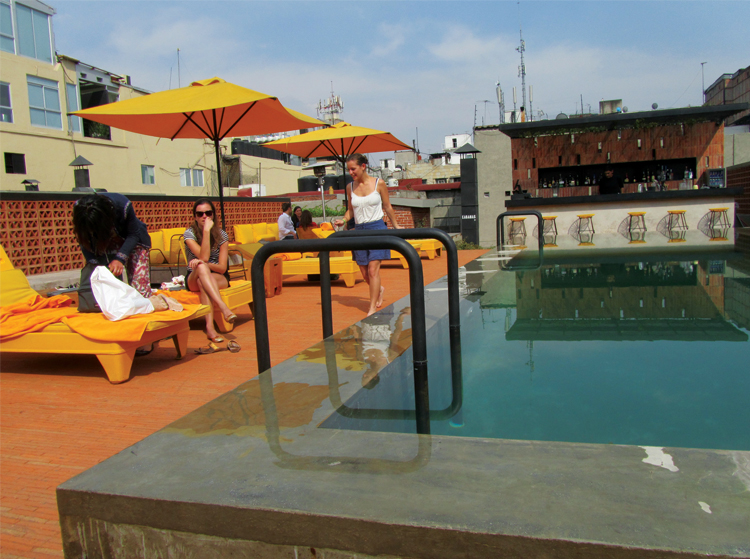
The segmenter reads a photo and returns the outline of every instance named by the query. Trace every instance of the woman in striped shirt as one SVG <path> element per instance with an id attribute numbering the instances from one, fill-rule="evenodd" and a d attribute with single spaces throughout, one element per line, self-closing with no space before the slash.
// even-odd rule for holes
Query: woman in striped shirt
<path id="1" fill-rule="evenodd" d="M 228 234 L 214 223 L 215 209 L 212 202 L 207 199 L 198 199 L 193 206 L 194 221 L 184 234 L 188 264 L 187 286 L 190 291 L 199 292 L 201 303 L 207 305 L 210 309 L 206 317 L 206 332 L 210 343 L 208 352 L 218 350 L 215 344 L 223 342 L 224 338 L 219 336 L 214 327 L 214 304 L 221 311 L 227 323 L 234 323 L 237 317 L 222 300 L 219 290 L 229 286 L 228 265 Z"/>

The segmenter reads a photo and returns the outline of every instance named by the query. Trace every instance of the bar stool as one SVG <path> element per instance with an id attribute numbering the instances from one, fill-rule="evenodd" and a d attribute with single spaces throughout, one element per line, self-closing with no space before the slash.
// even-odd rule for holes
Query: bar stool
<path id="1" fill-rule="evenodd" d="M 676 229 L 679 230 L 687 230 L 688 228 L 685 217 L 686 210 L 668 210 L 667 230 L 672 231 Z"/>
<path id="2" fill-rule="evenodd" d="M 509 234 L 511 237 L 519 234 L 525 236 L 526 236 L 525 221 L 526 217 L 511 217 L 510 220 L 511 224 Z"/>
<path id="3" fill-rule="evenodd" d="M 724 227 L 729 228 L 730 226 L 727 213 L 729 208 L 709 208 L 710 216 L 709 223 L 709 227 L 713 228 L 717 227 Z"/>
<path id="4" fill-rule="evenodd" d="M 551 233 L 556 236 L 558 233 L 556 225 L 556 216 L 543 216 L 543 236 Z"/>
<path id="5" fill-rule="evenodd" d="M 641 231 L 647 231 L 645 223 L 645 212 L 628 212 L 629 218 L 628 232 Z"/>
<path id="6" fill-rule="evenodd" d="M 586 231 L 590 231 L 591 233 L 595 233 L 592 217 L 596 214 L 577 214 L 577 218 L 578 218 L 576 223 L 577 227 L 577 234 Z"/>

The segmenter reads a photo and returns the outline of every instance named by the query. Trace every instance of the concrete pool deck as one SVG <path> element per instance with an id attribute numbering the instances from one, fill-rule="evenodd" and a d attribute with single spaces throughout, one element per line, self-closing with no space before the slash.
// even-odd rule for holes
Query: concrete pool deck
<path id="1" fill-rule="evenodd" d="M 171 342 L 165 342 L 150 355 L 136 360 L 130 382 L 110 386 L 95 356 L 3 354 L 0 377 L 0 557 L 46 558 L 63 556 L 55 490 L 64 481 L 117 453 L 256 375 L 255 360 L 254 325 L 249 313 L 245 308 L 234 331 L 225 337 L 236 340 L 243 346 L 239 355 L 225 352 L 202 356 L 191 354 L 181 361 L 175 361 Z M 319 289 L 300 278 L 285 279 L 282 296 L 267 299 L 273 364 L 278 363 L 321 340 Z M 360 280 L 353 289 L 333 283 L 333 316 L 335 331 L 362 319 L 367 309 L 367 286 Z M 407 272 L 395 261 L 382 266 L 387 304 L 408 294 Z M 422 260 L 427 283 L 445 275 L 446 259 Z M 199 322 L 190 333 L 189 346 L 191 351 L 206 342 Z M 459 260 L 462 265 L 486 251 L 459 251 Z"/>
<path id="2" fill-rule="evenodd" d="M 750 557 L 750 452 L 468 438 L 318 428 L 336 409 L 334 390 L 345 403 L 361 389 L 362 370 L 338 360 L 335 383 L 323 363 L 314 359 L 288 359 L 61 486 L 57 495 L 68 556 L 150 556 L 178 550 L 186 556 L 361 558 L 379 556 L 426 558 L 459 557 L 672 557 Z M 428 290 L 428 327 L 441 317 L 446 294 L 439 283 Z M 466 273 L 486 269 L 487 262 L 477 262 Z M 339 348 L 346 335 L 340 333 L 333 343 Z"/>

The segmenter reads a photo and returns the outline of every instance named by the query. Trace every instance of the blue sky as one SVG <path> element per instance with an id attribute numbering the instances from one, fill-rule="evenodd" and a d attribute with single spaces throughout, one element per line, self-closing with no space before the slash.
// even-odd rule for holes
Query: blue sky
<path id="1" fill-rule="evenodd" d="M 476 113 L 477 125 L 498 123 L 495 84 L 498 79 L 506 93 L 506 107 L 512 106 L 512 87 L 516 85 L 520 105 L 520 80 L 518 73 L 519 16 L 526 45 L 527 86 L 534 85 L 533 112 L 543 111 L 552 118 L 560 112 L 575 113 L 582 101 L 596 113 L 600 99 L 620 99 L 631 111 L 648 110 L 653 102 L 664 108 L 701 104 L 701 62 L 705 62 L 705 83 L 707 87 L 723 73 L 731 73 L 750 64 L 750 1 L 673 1 L 588 1 L 427 1 L 227 1 L 212 0 L 169 2 L 47 0 L 58 11 L 53 19 L 57 51 L 114 73 L 131 75 L 133 84 L 155 92 L 170 87 L 177 87 L 177 52 L 180 48 L 181 85 L 216 75 L 252 89 L 277 96 L 287 106 L 314 116 L 317 102 L 330 94 L 331 83 L 346 105 L 342 118 L 357 125 L 390 131 L 409 144 L 418 137 L 421 152 L 441 151 L 444 135 L 471 132 Z"/>

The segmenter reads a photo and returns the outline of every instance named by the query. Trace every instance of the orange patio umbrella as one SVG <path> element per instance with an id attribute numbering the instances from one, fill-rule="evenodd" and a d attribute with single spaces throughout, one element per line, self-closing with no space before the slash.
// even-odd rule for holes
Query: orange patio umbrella
<path id="1" fill-rule="evenodd" d="M 164 91 L 70 113 L 77 116 L 135 133 L 170 139 L 180 138 L 211 139 L 215 144 L 222 228 L 226 229 L 224 215 L 219 142 L 227 136 L 248 136 L 325 126 L 323 122 L 286 108 L 275 97 L 239 86 L 216 77 L 194 82 L 188 87 Z"/>
<path id="2" fill-rule="evenodd" d="M 262 144 L 266 147 L 305 158 L 318 157 L 334 157 L 342 163 L 345 172 L 346 158 L 355 153 L 372 153 L 388 151 L 410 150 L 414 148 L 394 137 L 391 133 L 352 125 L 346 122 L 340 122 L 330 127 Z"/>

